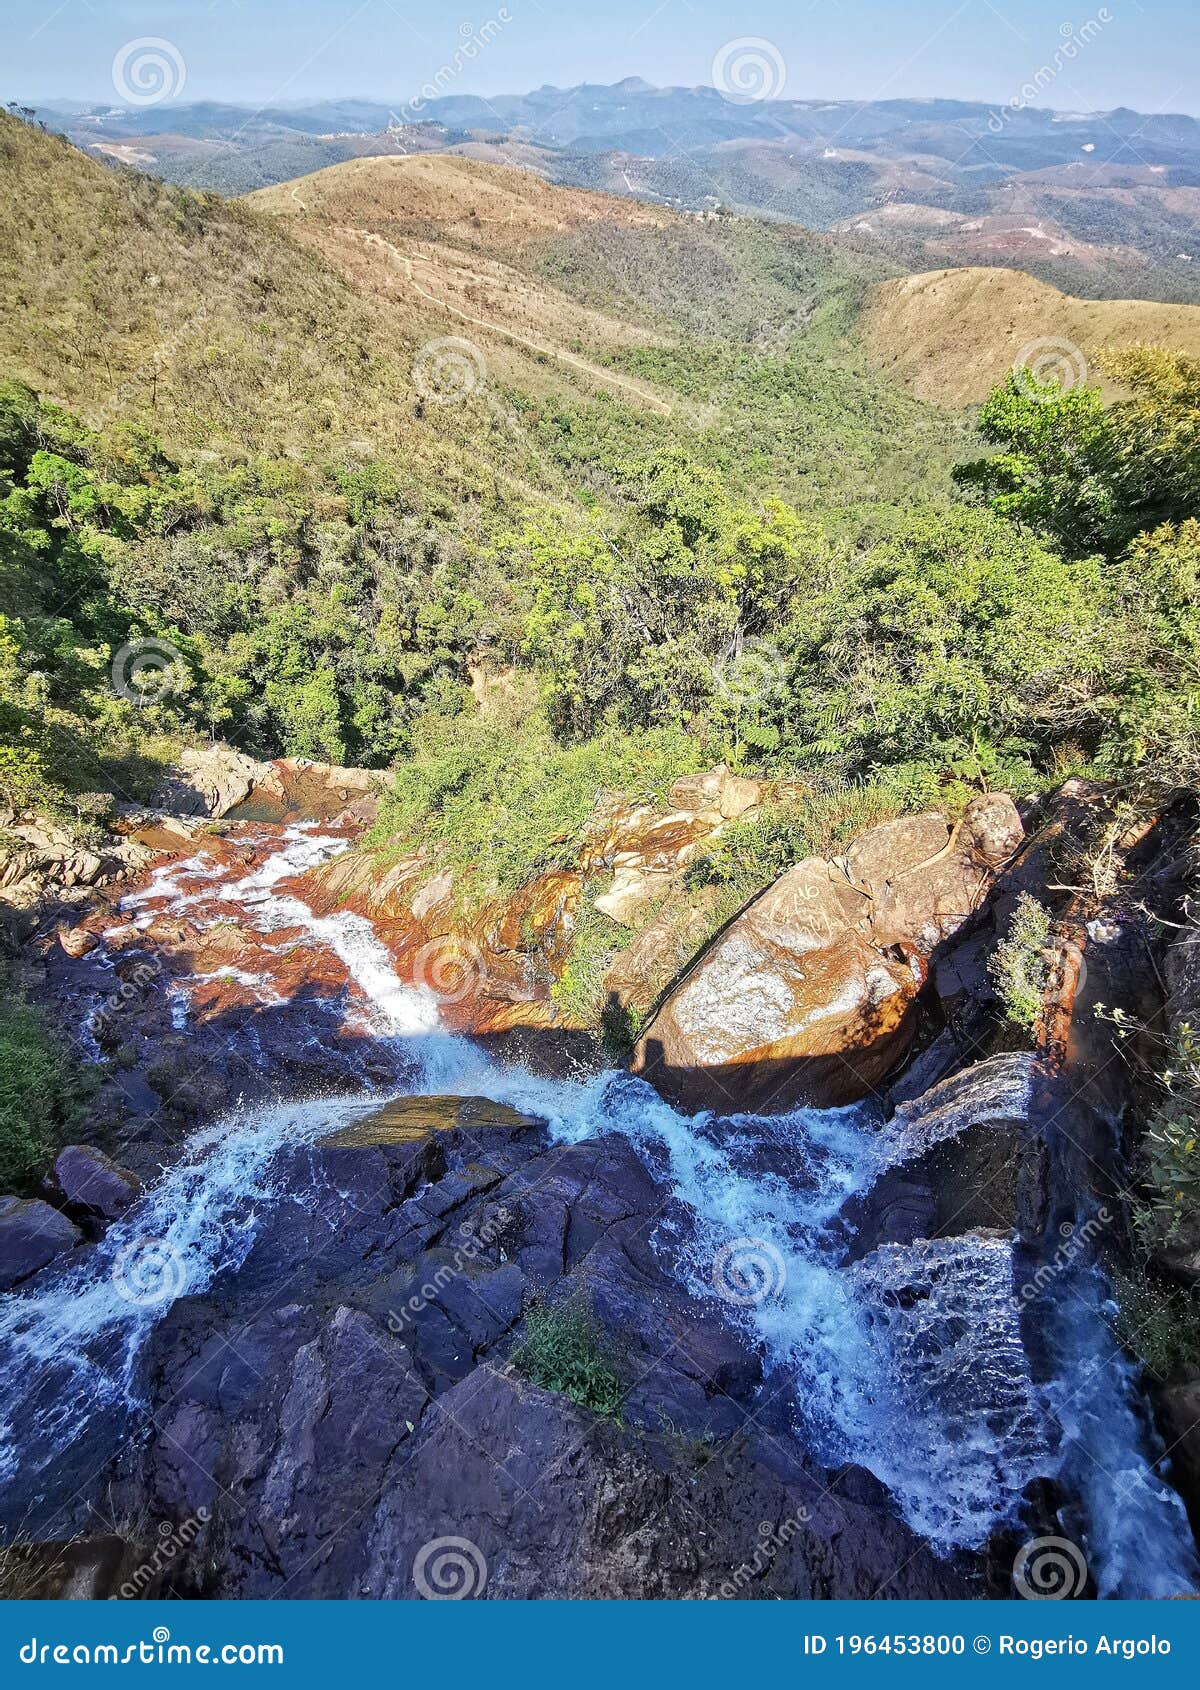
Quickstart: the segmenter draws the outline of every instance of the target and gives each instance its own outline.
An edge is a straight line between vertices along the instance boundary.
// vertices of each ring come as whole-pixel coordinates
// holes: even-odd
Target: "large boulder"
[[[782,1111],[804,1103],[824,1107],[856,1101],[875,1089],[907,1053],[915,1023],[915,1001],[936,948],[967,923],[986,898],[999,867],[1019,848],[1024,832],[1014,804],[1005,794],[976,799],[953,829],[938,813],[898,819],[867,831],[839,859],[808,858],[786,873],[737,918],[661,1005],[635,1049],[633,1067],[675,1105],[692,1110]]]
[[[256,782],[266,777],[270,765],[257,761],[227,745],[220,743],[199,748],[185,748],[153,800],[154,808],[178,815],[220,818],[248,797]]]
[[[59,1154],[54,1165],[54,1182],[67,1207],[91,1220],[114,1221],[128,1208],[141,1191],[141,1183],[135,1175],[119,1165],[92,1145],[68,1145]]]
[[[40,1199],[23,1200],[14,1196],[0,1197],[0,1290],[10,1289],[80,1242],[82,1235],[69,1218]]]

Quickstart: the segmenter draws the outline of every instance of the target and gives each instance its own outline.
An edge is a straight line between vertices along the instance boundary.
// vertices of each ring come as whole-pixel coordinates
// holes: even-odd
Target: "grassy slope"
[[[1061,338],[1079,347],[1090,364],[1100,352],[1143,343],[1160,345],[1194,356],[1200,354],[1200,306],[1160,304],[1142,300],[1082,300],[1014,270],[970,268],[943,270],[889,281],[878,288],[865,313],[865,334],[868,347],[884,368],[902,378],[917,396],[943,406],[959,406],[984,399],[993,384],[1003,379],[1024,346],[1043,338]]]
[[[242,205],[169,187],[149,177],[103,168],[66,143],[0,114],[0,264],[5,306],[0,322],[0,369],[80,413],[95,427],[127,420],[148,424],[175,450],[199,449],[225,456],[260,450],[310,456],[341,453],[366,437],[377,448],[391,444],[443,474],[435,428],[415,425],[412,354],[435,329],[416,314],[399,326],[275,223]]]
[[[404,321],[416,304],[444,311],[441,332],[467,336],[480,346],[496,389],[516,389],[534,401],[533,421],[550,427],[545,401],[554,401],[567,456],[586,481],[606,454],[675,443],[756,488],[854,502],[924,481],[936,496],[956,448],[955,427],[873,370],[858,343],[857,317],[871,284],[893,273],[889,266],[806,231],[737,219],[702,224],[629,199],[551,186],[536,176],[455,156],[430,154],[411,159],[360,159],[251,196],[249,203],[284,221],[360,289]]]

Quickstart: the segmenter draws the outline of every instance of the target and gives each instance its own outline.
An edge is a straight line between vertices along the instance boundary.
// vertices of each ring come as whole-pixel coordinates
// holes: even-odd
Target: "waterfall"
[[[1011,1243],[991,1234],[880,1249],[846,1268],[832,1223],[848,1197],[868,1188],[895,1148],[871,1109],[799,1110],[780,1118],[681,1116],[644,1083],[619,1072],[566,1081],[503,1067],[467,1039],[442,1032],[433,994],[403,984],[368,920],[348,912],[321,917],[280,884],[344,850],[347,842],[303,823],[255,838],[279,843],[258,867],[238,879],[214,871],[204,852],[161,869],[121,906],[126,920],[143,927],[158,909],[205,925],[230,916],[267,934],[289,928],[341,959],[372,1037],[402,1044],[413,1077],[397,1092],[235,1110],[194,1135],[182,1160],[167,1170],[99,1245],[38,1275],[26,1289],[0,1299],[0,1499],[15,1475],[47,1470],[98,1415],[123,1413],[138,1403],[138,1362],[146,1337],[178,1297],[197,1295],[245,1261],[262,1208],[287,1197],[272,1177],[279,1146],[315,1141],[394,1095],[481,1094],[544,1118],[559,1143],[622,1133],[687,1209],[687,1227],[660,1222],[652,1244],[693,1296],[715,1305],[762,1349],[775,1391],[784,1388],[796,1432],[821,1463],[860,1463],[888,1485],[905,1520],[941,1553],[982,1548],[999,1525],[1017,1524],[1030,1480],[1058,1475],[1078,1499],[1089,1560],[1102,1595],[1164,1595],[1192,1587],[1197,1568],[1180,1500],[1158,1477],[1133,1366],[1105,1336],[1099,1275],[1080,1277],[1058,1331],[1061,1371],[1049,1384],[1033,1382],[1022,1340]],[[247,988],[277,1004],[270,980],[251,979]]]

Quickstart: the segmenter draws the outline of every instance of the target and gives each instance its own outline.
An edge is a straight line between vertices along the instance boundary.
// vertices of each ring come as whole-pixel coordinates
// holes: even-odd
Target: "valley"
[[[371,108],[269,111],[232,146],[237,107],[72,114],[65,137],[0,114],[0,982],[0,1573],[14,1596],[427,1599],[429,1546],[466,1539],[468,1595],[605,1599],[1012,1598],[1037,1545],[1068,1543],[1071,1595],[1106,1601],[1194,1596],[1200,1584],[1200,1400],[1194,1048],[1200,689],[1200,308],[1169,245],[1191,215],[1192,119],[1138,119],[1156,186],[1118,158],[1138,114],[1009,124],[979,182],[947,169],[951,139],[984,140],[988,112],[965,102],[733,102],[633,81],[562,103],[559,89],[500,102],[497,134],[465,95],[435,102],[414,137]]]

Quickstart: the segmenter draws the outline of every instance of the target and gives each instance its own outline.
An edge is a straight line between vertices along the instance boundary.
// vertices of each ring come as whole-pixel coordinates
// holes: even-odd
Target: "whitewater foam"
[[[283,831],[279,849],[243,878],[219,884],[204,853],[161,869],[122,905],[138,927],[153,921],[156,902],[173,914],[208,903],[267,933],[291,928],[337,955],[361,994],[374,1036],[403,1042],[414,1076],[400,1094],[484,1095],[545,1119],[562,1144],[617,1132],[628,1139],[695,1217],[685,1229],[662,1222],[653,1243],[694,1296],[717,1301],[768,1356],[775,1386],[787,1382],[797,1430],[825,1465],[857,1461],[889,1486],[905,1519],[942,1552],[983,1546],[998,1523],[1016,1521],[1029,1480],[1058,1473],[1082,1501],[1084,1539],[1102,1595],[1164,1595],[1193,1587],[1195,1562],[1181,1502],[1158,1477],[1134,1367],[1104,1335],[1102,1281],[1095,1274],[1064,1318],[1059,1379],[1035,1387],[1020,1335],[1010,1241],[983,1237],[877,1250],[851,1270],[841,1266],[829,1228],[848,1196],[865,1188],[898,1152],[894,1137],[867,1108],[796,1112],[781,1118],[680,1116],[643,1082],[617,1072],[568,1081],[501,1067],[469,1040],[441,1031],[435,996],[401,982],[368,920],[348,912],[322,917],[279,885],[345,850],[348,842],[300,823]],[[236,1112],[195,1135],[188,1150],[99,1245],[0,1303],[0,1381],[7,1407],[0,1423],[0,1483],[29,1462],[44,1468],[104,1408],[137,1405],[137,1360],[148,1331],[178,1296],[195,1295],[246,1259],[261,1206],[279,1200],[270,1172],[279,1146],[315,1140],[384,1101],[379,1094]],[[713,1266],[741,1243],[769,1254],[768,1294],[750,1302],[722,1297]],[[154,1244],[149,1289],[129,1273],[130,1252]],[[181,880],[215,882],[186,892]]]

